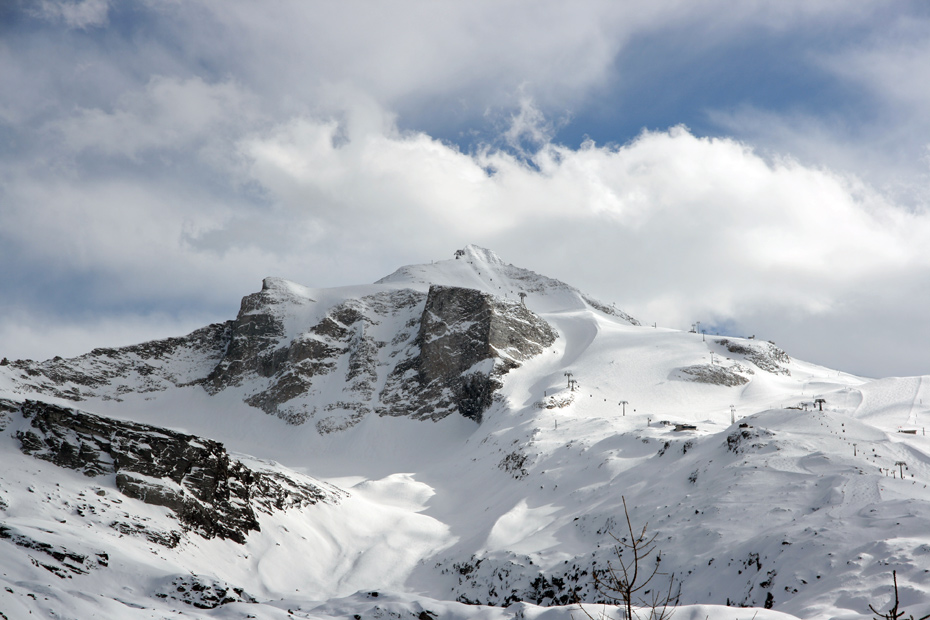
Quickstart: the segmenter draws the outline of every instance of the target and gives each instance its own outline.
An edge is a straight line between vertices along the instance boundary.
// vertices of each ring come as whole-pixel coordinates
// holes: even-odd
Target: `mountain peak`
[[[621,319],[635,325],[640,325],[637,320],[612,305],[601,302],[571,286],[561,281],[506,262],[492,250],[471,244],[454,252],[453,258],[426,264],[404,266],[388,276],[377,281],[377,284],[402,284],[408,287],[426,291],[430,285],[451,286],[474,289],[493,295],[513,300],[526,300],[526,304],[538,312],[555,312],[592,309]]]
[[[504,261],[493,251],[473,244],[468,244],[463,249],[455,251],[455,257],[460,259],[465,258],[478,262],[499,265],[505,265]]]
[[[455,251],[452,258],[423,264],[408,265],[401,267],[391,274],[377,281],[377,284],[396,283],[419,284],[437,284],[449,286],[462,286],[484,290],[483,284],[490,281],[490,271],[513,265],[506,264],[494,251],[472,244]],[[482,279],[482,266],[485,273]]]
[[[262,288],[261,292],[267,295],[289,298],[303,298],[312,300],[310,294],[312,290],[307,287],[280,277],[265,277],[262,282]]]

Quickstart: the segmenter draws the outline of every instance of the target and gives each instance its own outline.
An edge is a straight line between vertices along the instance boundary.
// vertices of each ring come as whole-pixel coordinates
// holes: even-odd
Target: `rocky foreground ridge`
[[[219,537],[243,544],[250,531],[260,531],[256,511],[268,513],[325,502],[336,502],[345,493],[322,483],[312,482],[269,470],[263,471],[249,467],[231,457],[219,442],[149,425],[117,420],[29,399],[22,404],[0,398],[5,426],[10,425],[23,453],[64,468],[78,471],[90,478],[114,476],[116,488],[125,496],[151,505],[167,507],[176,517],[181,529],[167,532],[156,531],[116,521],[110,526],[124,533],[141,535],[156,543],[171,547],[177,544],[183,532],[193,532],[205,538]]]

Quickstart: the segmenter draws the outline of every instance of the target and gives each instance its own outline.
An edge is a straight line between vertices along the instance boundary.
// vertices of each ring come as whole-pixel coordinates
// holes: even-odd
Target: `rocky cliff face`
[[[790,376],[790,370],[784,366],[791,362],[789,356],[772,342],[765,342],[741,343],[724,339],[720,339],[715,343],[724,347],[729,354],[739,356],[764,371],[769,373]]]
[[[483,412],[490,406],[493,392],[501,386],[500,377],[527,359],[540,353],[556,340],[556,333],[549,325],[518,303],[509,302],[472,289],[434,286],[430,289],[420,322],[419,333],[420,355],[416,360],[417,376],[427,407],[438,413],[452,407],[464,416],[480,422]]]
[[[393,290],[344,300],[323,311],[312,299],[295,297],[287,292],[288,282],[267,278],[262,292],[244,298],[239,315],[232,323],[230,343],[223,357],[203,385],[212,395],[228,389],[240,389],[245,402],[296,425],[314,418],[321,433],[348,428],[377,407],[376,391],[379,383],[379,369],[398,357],[398,351],[413,339],[418,308],[426,296],[413,290]]]
[[[266,512],[338,500],[341,492],[275,472],[252,469],[231,458],[221,443],[143,424],[115,420],[46,403],[26,400],[22,405],[11,401],[0,401],[8,419],[19,413],[25,422],[15,433],[23,453],[80,472],[89,477],[114,475],[117,489],[125,496],[170,509],[185,529],[207,538],[220,537],[243,543],[249,532],[260,530],[256,510]],[[177,543],[178,535],[155,536],[155,541],[170,546]],[[118,528],[128,526],[117,522],[112,526]]]
[[[370,413],[437,420],[456,411],[479,422],[500,382],[500,376],[551,344],[557,335],[549,326],[519,303],[510,302],[473,289],[433,286],[426,295],[410,289],[393,290],[346,301],[331,308],[322,318],[294,338],[284,338],[286,318],[278,316],[278,302],[267,290],[243,300],[243,309],[231,328],[232,338],[225,356],[204,384],[212,393],[246,384],[258,387],[244,397],[248,403],[297,425],[315,417],[318,430],[325,433],[348,428]]]

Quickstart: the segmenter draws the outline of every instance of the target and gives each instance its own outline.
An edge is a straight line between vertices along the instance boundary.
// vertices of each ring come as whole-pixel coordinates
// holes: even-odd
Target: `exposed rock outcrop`
[[[423,400],[436,412],[452,406],[464,416],[480,422],[483,412],[490,406],[493,392],[501,386],[500,377],[527,359],[539,354],[556,340],[556,333],[548,324],[518,303],[508,301],[471,289],[452,287],[432,286],[419,325],[420,356],[416,364]]]
[[[415,317],[426,296],[413,290],[388,291],[345,301],[325,311],[322,317],[309,324],[301,322],[299,307],[313,302],[305,298],[282,295],[283,282],[266,278],[264,291],[245,297],[238,318],[233,322],[231,343],[223,358],[204,385],[211,394],[248,383],[244,402],[293,424],[300,424],[317,415],[321,410],[334,413],[316,421],[321,433],[348,428],[372,411],[372,402],[379,380],[378,366],[386,363],[379,358],[394,356],[415,337],[408,320],[405,328],[391,334],[391,344],[379,340],[371,333],[385,321],[408,316]],[[314,401],[327,384],[332,384],[332,392],[344,394],[336,402]],[[286,322],[293,324],[288,332]]]
[[[43,560],[32,559],[34,563],[63,579],[70,578],[72,574],[77,575],[87,574],[91,570],[108,566],[109,558],[108,553],[96,551],[89,553],[83,553],[69,549],[63,546],[37,540],[28,534],[13,526],[0,523],[0,540],[8,540],[19,547],[47,555]]]
[[[476,290],[456,287],[431,286],[419,322],[418,334],[405,359],[391,371],[381,395],[381,415],[406,415],[419,419],[439,419],[455,412],[479,422],[492,401],[494,392],[502,386],[501,377],[527,359],[540,353],[556,339],[557,334],[548,324],[518,303],[510,302]]]
[[[749,382],[748,378],[738,373],[735,369],[714,365],[705,364],[703,365],[694,365],[681,368],[673,372],[671,378],[695,382],[732,387],[743,385]]]
[[[289,289],[289,283],[276,278],[265,278],[261,292],[244,296],[237,317],[231,324],[229,343],[222,358],[207,378],[204,385],[208,392],[214,393],[231,386],[239,386],[248,376],[272,377],[281,373],[285,365],[295,366],[316,360],[324,360],[334,352],[326,346],[309,339],[303,339],[290,343],[284,341],[285,334],[284,315],[290,308],[312,302],[310,299],[293,294]],[[288,388],[284,385],[280,389],[286,392]]]
[[[184,526],[206,538],[221,537],[244,543],[249,532],[260,530],[255,508],[266,512],[338,499],[338,492],[289,478],[279,473],[254,470],[231,458],[221,443],[144,424],[115,420],[46,403],[27,400],[18,408],[29,425],[16,432],[22,452],[63,467],[77,470],[90,477],[115,474],[116,487],[126,496],[170,509]],[[6,400],[8,409],[14,404]]]
[[[720,338],[716,343],[725,347],[729,353],[739,355],[762,370],[773,374],[790,375],[790,370],[784,366],[791,361],[789,356],[772,342],[738,342]]]
[[[176,600],[199,609],[214,609],[225,604],[238,602],[255,603],[256,599],[240,588],[235,587],[223,581],[207,576],[192,574],[186,574],[164,580],[155,590],[154,596],[159,598]]]

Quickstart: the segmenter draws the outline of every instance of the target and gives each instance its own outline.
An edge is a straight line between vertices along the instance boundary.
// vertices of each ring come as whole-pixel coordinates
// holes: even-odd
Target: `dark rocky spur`
[[[139,423],[115,420],[51,404],[27,400],[21,404],[2,400],[5,409],[19,412],[26,422],[15,434],[23,453],[93,477],[113,475],[117,489],[125,496],[170,509],[186,529],[207,538],[219,537],[243,543],[250,532],[260,530],[256,510],[267,512],[340,500],[343,492],[278,472],[252,469],[231,458],[221,443],[191,435]]]

